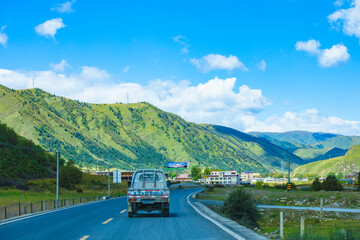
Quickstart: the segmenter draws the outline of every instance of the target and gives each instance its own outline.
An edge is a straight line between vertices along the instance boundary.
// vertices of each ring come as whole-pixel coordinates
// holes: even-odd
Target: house
[[[184,173],[186,174],[180,174],[177,178],[178,181],[191,181],[191,177],[189,173]]]
[[[210,175],[205,178],[205,184],[212,184],[210,185],[217,184],[224,184],[235,185],[239,183],[240,181],[239,174],[234,170],[230,171],[212,171]]]
[[[260,178],[260,173],[255,173],[251,171],[244,171],[246,172],[242,172],[241,175],[241,181],[251,181],[251,180],[256,178]]]

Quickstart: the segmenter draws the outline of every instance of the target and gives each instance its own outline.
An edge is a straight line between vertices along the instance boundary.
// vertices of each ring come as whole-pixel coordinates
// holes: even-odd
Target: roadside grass
[[[340,192],[322,191],[313,191],[293,190],[288,192],[284,190],[280,189],[270,188],[260,189],[256,188],[246,187],[245,190],[251,193],[253,197],[257,204],[273,205],[286,206],[320,206],[320,199],[323,198],[324,200],[324,207],[328,206],[329,207],[356,208],[360,208],[360,192],[352,192],[344,191]],[[227,187],[223,188],[216,188],[211,191],[207,189],[205,192],[198,194],[198,198],[203,199],[221,200],[223,201],[226,199],[230,192],[234,191],[237,187]]]
[[[360,214],[356,213],[323,212],[323,221],[320,221],[319,211],[304,211],[285,209],[259,209],[261,217],[258,222],[260,229],[253,229],[270,238],[275,238],[279,237],[280,221],[280,211],[284,212],[284,227],[285,239],[293,240],[300,239],[300,220],[301,216],[305,217],[305,239],[360,239]],[[244,188],[254,197],[256,204],[277,205],[286,205],[309,206],[319,206],[320,202],[320,198],[324,198],[325,206],[331,206],[335,204],[341,204],[336,207],[359,208],[360,201],[358,192],[318,192],[294,190],[289,192],[283,190],[270,188],[268,189]],[[215,188],[212,190],[207,189],[202,193],[197,194],[199,199],[219,200],[223,201],[228,197],[229,193],[237,189],[238,187],[226,187],[222,188]],[[207,206],[218,213],[222,215],[221,206]],[[286,199],[286,201],[281,202],[279,201]],[[348,238],[343,236],[351,236]]]
[[[31,180],[24,184],[30,187],[28,191],[16,189],[16,186],[8,187],[0,187],[0,207],[20,202],[21,203],[26,203],[35,202],[43,200],[54,200],[56,197],[56,179],[50,179],[48,178],[44,179]],[[108,196],[108,176],[101,176],[86,174],[84,176],[82,183],[78,185],[76,185],[74,189],[68,190],[64,188],[59,188],[59,199],[66,199]],[[127,190],[127,181],[118,184],[118,193],[122,195],[126,194]],[[116,188],[116,183],[112,183],[112,178],[110,186],[111,190],[111,196],[116,196],[117,191]]]
[[[350,213],[324,212],[323,219],[321,222],[319,219],[319,212],[315,211],[300,211],[283,209],[281,210],[284,214],[284,233],[285,239],[300,239],[295,236],[300,237],[300,220],[301,216],[305,216],[305,234],[307,235],[307,239],[330,239],[339,232],[351,231],[360,239],[360,227],[359,222],[360,218],[360,214]],[[261,218],[258,222],[262,233],[267,236],[275,235],[279,235],[280,223],[280,210],[276,209],[261,209]]]

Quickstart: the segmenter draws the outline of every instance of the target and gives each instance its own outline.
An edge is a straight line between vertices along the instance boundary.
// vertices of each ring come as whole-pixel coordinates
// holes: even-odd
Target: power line
[[[0,145],[3,145],[12,147],[24,149],[38,151],[45,152],[56,153],[56,152],[44,150],[42,149],[37,149],[29,147],[26,147],[14,145],[6,143],[0,142]]]

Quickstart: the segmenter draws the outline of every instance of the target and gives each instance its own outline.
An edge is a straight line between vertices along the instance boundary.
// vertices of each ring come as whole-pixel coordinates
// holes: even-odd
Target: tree
[[[339,181],[337,180],[335,175],[328,175],[326,179],[324,181],[322,185],[323,185],[323,189],[327,191],[341,191],[342,189],[342,187]]]
[[[196,181],[201,178],[201,168],[194,166],[191,168],[191,179],[195,181]]]
[[[341,172],[337,174],[337,179],[343,179],[344,177],[343,172],[342,174]]]
[[[211,171],[207,166],[204,170],[204,175],[208,175],[207,176],[211,175]]]
[[[255,205],[255,202],[251,195],[242,188],[240,188],[235,191],[231,192],[228,198],[224,202],[222,209],[223,213],[228,216],[232,219],[241,222],[239,223],[248,227],[258,227],[257,221],[260,217],[260,216]]]
[[[70,161],[60,169],[60,186],[65,188],[69,190],[73,188],[75,184],[80,184],[83,176],[83,174],[80,169],[76,167],[75,163],[72,161]]]
[[[311,189],[314,191],[320,191],[322,188],[322,184],[319,180],[319,178],[316,178],[313,182],[311,186]]]

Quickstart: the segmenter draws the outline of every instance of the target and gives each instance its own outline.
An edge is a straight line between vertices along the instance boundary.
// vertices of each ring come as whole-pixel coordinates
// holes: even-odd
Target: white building
[[[230,171],[212,171],[210,175],[205,178],[205,184],[225,184],[234,185],[239,184],[240,181],[239,174],[234,170]]]

